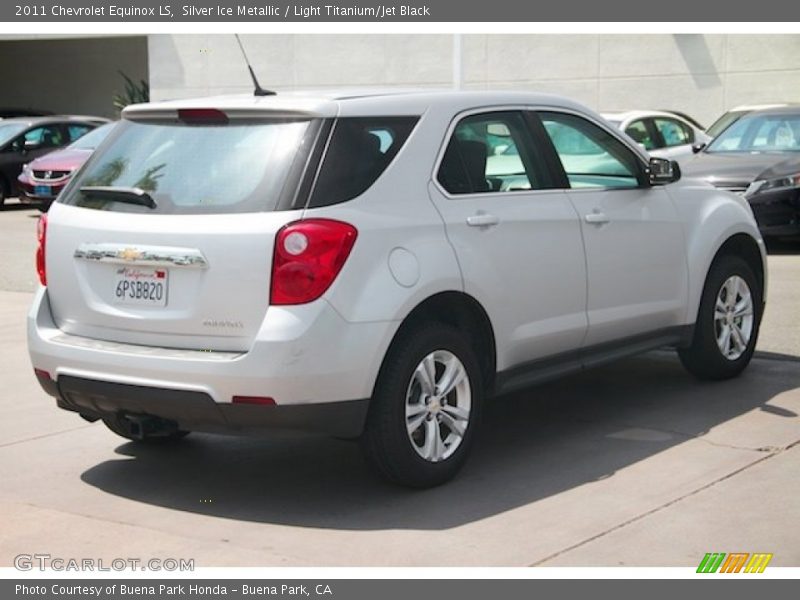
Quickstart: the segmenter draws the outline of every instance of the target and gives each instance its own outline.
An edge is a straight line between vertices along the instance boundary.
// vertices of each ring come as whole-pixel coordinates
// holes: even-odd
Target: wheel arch
[[[766,272],[762,257],[761,251],[758,244],[753,237],[745,233],[739,233],[731,236],[720,246],[711,262],[712,266],[722,255],[731,255],[738,256],[746,261],[758,279],[759,286],[762,291],[762,297],[765,297],[765,293],[766,283],[765,278]]]
[[[762,304],[766,299],[767,274],[764,256],[762,252],[762,245],[748,232],[737,232],[727,236],[716,245],[716,250],[707,262],[697,297],[697,301],[691,304],[691,322],[696,323],[700,297],[709,273],[713,266],[722,256],[737,256],[743,259],[753,271],[757,278],[762,296]],[[759,307],[760,311],[764,307]]]
[[[398,341],[409,332],[429,322],[444,323],[468,334],[470,343],[480,366],[484,385],[484,391],[488,396],[493,392],[496,374],[496,345],[494,331],[491,321],[485,309],[475,298],[461,291],[443,291],[428,297],[417,304],[402,321],[391,340],[381,363],[375,385],[377,386],[389,358]]]

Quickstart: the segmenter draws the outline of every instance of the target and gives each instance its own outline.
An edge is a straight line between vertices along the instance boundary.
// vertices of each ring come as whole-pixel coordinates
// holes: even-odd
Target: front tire
[[[738,256],[726,255],[716,260],[709,271],[701,299],[693,340],[690,347],[679,350],[679,356],[685,368],[698,378],[716,380],[732,378],[740,374],[750,362],[756,345],[761,317],[763,292],[755,275],[747,262]]]
[[[424,488],[440,485],[455,476],[466,460],[479,423],[482,399],[482,382],[480,369],[473,350],[465,337],[454,328],[438,324],[416,328],[398,340],[387,356],[375,390],[361,444],[368,462],[386,480],[409,487]]]

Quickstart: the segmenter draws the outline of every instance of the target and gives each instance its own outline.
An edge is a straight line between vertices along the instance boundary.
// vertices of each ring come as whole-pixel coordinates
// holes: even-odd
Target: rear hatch
[[[70,184],[48,214],[47,251],[47,285],[54,318],[61,331],[79,336],[141,345],[210,350],[247,351],[261,325],[269,303],[271,262],[275,235],[283,225],[299,218],[303,207],[296,204],[313,149],[320,141],[324,120],[310,116],[250,112],[238,119],[219,110],[165,110],[134,120],[123,120]]]

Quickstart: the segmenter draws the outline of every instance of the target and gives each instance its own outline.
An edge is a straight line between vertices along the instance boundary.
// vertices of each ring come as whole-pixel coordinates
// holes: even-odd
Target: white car
[[[705,131],[685,119],[674,113],[663,111],[649,111],[637,110],[617,113],[603,113],[604,118],[624,132],[652,156],[680,161],[693,155],[693,145],[706,145],[712,138]]]
[[[312,429],[360,439],[369,461],[389,480],[421,488],[442,483],[458,472],[471,447],[485,400],[565,373],[662,346],[677,347],[684,365],[699,377],[719,379],[738,375],[751,359],[763,310],[766,273],[764,246],[746,200],[701,183],[680,182],[669,160],[651,159],[633,142],[585,107],[560,97],[514,92],[345,93],[216,98],[126,107],[121,121],[41,220],[37,264],[41,283],[28,319],[29,353],[39,381],[61,407],[104,422],[115,434],[143,442],[178,438],[191,431],[239,433],[281,427]]]

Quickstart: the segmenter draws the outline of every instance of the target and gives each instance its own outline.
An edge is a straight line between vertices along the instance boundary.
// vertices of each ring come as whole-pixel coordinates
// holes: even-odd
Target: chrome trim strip
[[[206,269],[209,265],[203,254],[198,249],[155,246],[138,246],[110,243],[83,243],[74,252],[74,258],[107,263],[147,266],[156,266]]]
[[[51,338],[52,342],[68,346],[88,349],[94,351],[120,353],[158,358],[167,358],[187,360],[194,360],[212,362],[225,362],[235,360],[247,353],[243,352],[199,350],[157,347],[139,345],[80,337],[62,332]]]

